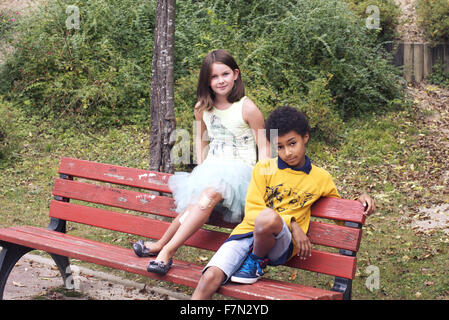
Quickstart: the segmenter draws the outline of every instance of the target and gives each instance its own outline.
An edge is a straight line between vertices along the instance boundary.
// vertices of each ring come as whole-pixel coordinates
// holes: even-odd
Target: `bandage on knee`
[[[183,224],[184,221],[190,213],[187,209],[179,219],[179,223],[182,224]]]
[[[212,199],[207,196],[208,195],[202,194],[198,202],[199,207],[203,210],[207,208],[207,207],[211,207]]]

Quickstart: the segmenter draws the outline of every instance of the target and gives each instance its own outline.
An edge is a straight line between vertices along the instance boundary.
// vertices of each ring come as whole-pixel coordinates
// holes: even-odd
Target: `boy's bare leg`
[[[277,212],[271,209],[265,209],[258,215],[255,221],[254,236],[254,243],[253,254],[261,258],[266,256],[275,243],[275,236],[279,234],[282,230],[283,226],[283,221]]]
[[[217,193],[214,189],[208,187],[200,196],[198,202],[188,207],[188,208],[184,214],[184,220],[179,226],[170,239],[160,251],[156,259],[158,261],[166,263],[173,257],[177,249],[207,221],[213,209],[218,202],[222,200],[221,194]]]
[[[201,277],[195,290],[191,298],[193,300],[210,300],[215,292],[217,291],[225,279],[225,275],[222,270],[217,267],[213,266],[208,268]]]

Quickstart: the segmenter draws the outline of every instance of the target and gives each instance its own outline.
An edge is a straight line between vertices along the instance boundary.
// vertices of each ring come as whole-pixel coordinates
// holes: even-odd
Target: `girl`
[[[155,260],[150,261],[147,271],[165,275],[172,264],[172,259],[177,249],[207,221],[214,208],[222,212],[224,221],[240,222],[243,216],[246,193],[252,173],[252,168],[256,161],[256,145],[257,143],[259,160],[270,157],[270,146],[264,134],[257,134],[259,130],[264,129],[264,118],[257,106],[245,96],[240,70],[233,57],[225,50],[211,51],[204,59],[200,71],[197,89],[198,101],[195,106],[194,113],[197,124],[195,141],[198,164],[191,173],[182,172],[176,173],[169,179],[169,186],[173,194],[179,215],[175,218],[161,239],[154,243],[139,241],[133,244],[133,249],[138,256],[157,256]],[[209,144],[203,136],[209,136]]]

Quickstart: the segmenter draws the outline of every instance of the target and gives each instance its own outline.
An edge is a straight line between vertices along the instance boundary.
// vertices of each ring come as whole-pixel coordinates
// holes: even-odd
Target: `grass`
[[[308,154],[314,163],[329,170],[333,176],[342,197],[355,199],[360,192],[365,191],[375,198],[378,212],[367,220],[358,257],[358,268],[353,286],[353,299],[449,299],[449,280],[446,276],[449,236],[441,231],[421,232],[413,229],[410,222],[420,218],[419,208],[448,202],[448,191],[443,177],[448,166],[443,151],[431,143],[436,131],[420,125],[420,112],[412,106],[403,110],[392,112],[383,116],[368,115],[361,119],[347,121],[342,144],[330,145],[312,139],[308,147]],[[19,225],[31,225],[43,227],[48,225],[48,208],[60,158],[65,156],[144,169],[148,168],[149,130],[130,126],[94,132],[72,127],[67,123],[63,126],[57,126],[47,121],[26,117],[17,110],[11,108],[7,102],[0,99],[0,117],[6,133],[7,152],[0,162],[0,227]],[[267,276],[327,288],[332,286],[334,278],[284,267],[270,268]],[[76,224],[69,224],[69,233],[128,247],[135,237],[128,235]],[[178,257],[204,265],[212,252],[183,247],[178,253]],[[160,282],[114,270],[108,270],[121,276],[190,293],[191,289]],[[379,270],[379,287],[369,291],[367,284],[372,283],[373,270]],[[105,270],[101,267],[90,265],[88,267]]]

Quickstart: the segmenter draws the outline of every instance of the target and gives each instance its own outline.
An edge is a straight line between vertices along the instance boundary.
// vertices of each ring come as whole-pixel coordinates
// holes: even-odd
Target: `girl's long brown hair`
[[[213,108],[214,104],[215,95],[209,84],[210,82],[210,77],[211,67],[213,63],[223,63],[233,70],[238,69],[240,70],[234,58],[224,49],[220,49],[209,52],[207,56],[203,60],[199,76],[197,90],[197,96],[199,103],[198,109],[210,111]],[[241,77],[241,72],[239,72],[238,78],[235,80],[234,85],[227,99],[231,103],[233,103],[240,100],[245,94],[244,86]]]

